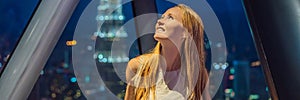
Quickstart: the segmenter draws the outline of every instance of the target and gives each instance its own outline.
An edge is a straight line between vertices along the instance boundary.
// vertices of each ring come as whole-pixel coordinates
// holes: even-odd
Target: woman
[[[150,53],[144,54],[130,60],[127,67],[126,72],[126,77],[128,84],[125,96],[125,100],[167,100],[181,99],[198,100],[203,100],[204,90],[208,81],[208,75],[205,66],[205,61],[203,24],[200,17],[190,8],[182,4],[180,4],[167,10],[157,22],[155,27],[156,29],[154,37],[158,42],[155,48]]]

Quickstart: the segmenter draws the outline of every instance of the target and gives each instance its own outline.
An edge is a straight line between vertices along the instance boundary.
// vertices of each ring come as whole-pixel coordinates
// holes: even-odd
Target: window
[[[25,2],[25,1],[10,0],[8,1],[0,1],[0,10],[2,14],[1,13],[0,20],[0,24],[1,22],[0,28],[1,32],[0,33],[0,72],[2,73],[3,68],[18,42],[18,40],[22,35],[23,31],[24,32],[27,25],[30,20],[31,17],[39,3],[39,0],[30,0]]]

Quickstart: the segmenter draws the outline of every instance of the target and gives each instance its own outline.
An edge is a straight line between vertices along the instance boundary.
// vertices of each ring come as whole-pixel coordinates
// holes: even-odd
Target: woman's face
[[[163,42],[163,40],[171,40],[172,42],[176,42],[180,41],[178,39],[182,38],[185,31],[185,29],[182,24],[183,12],[180,8],[176,7],[175,7],[168,9],[157,22],[156,25],[155,29],[156,29],[154,37],[157,41]]]

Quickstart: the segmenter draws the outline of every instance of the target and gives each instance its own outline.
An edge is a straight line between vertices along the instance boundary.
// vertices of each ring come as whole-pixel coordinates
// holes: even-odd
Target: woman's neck
[[[180,58],[179,49],[172,43],[160,43],[162,44],[162,48],[161,53],[164,58],[165,58],[167,66],[166,69],[166,71],[171,71],[178,70],[180,67],[180,62],[181,62]]]

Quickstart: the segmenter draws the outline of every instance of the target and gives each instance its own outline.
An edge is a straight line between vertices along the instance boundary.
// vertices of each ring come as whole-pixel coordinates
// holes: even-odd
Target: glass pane
[[[132,6],[130,2],[123,3],[121,0],[114,0],[110,1],[106,0],[95,0],[91,1],[85,0],[81,0],[78,6],[66,27],[56,46],[48,60],[47,64],[45,66],[28,99],[47,99],[74,99],[78,100],[93,99],[99,99],[103,100],[111,98],[115,99],[118,98],[124,98],[126,83],[124,83],[124,78],[118,70],[125,70],[126,66],[121,69],[116,68],[115,66],[126,65],[130,57],[124,49],[131,49],[129,53],[133,57],[139,54],[136,41],[132,47],[125,46],[136,39],[136,36],[133,17]],[[113,43],[122,48],[115,48],[111,47]],[[127,30],[128,27],[131,30]]]
[[[57,45],[41,74],[41,75],[30,95],[29,99],[109,99],[113,96],[119,98],[123,98],[125,90],[126,83],[124,83],[125,76],[124,71],[128,60],[139,54],[137,43],[131,2],[123,3],[122,1],[114,0],[110,1],[106,0],[94,1],[90,3],[81,1],[81,9],[91,9],[88,11],[84,11],[83,16],[79,11],[73,15]],[[217,92],[212,99],[217,100],[240,99],[260,99],[262,100],[269,99],[268,91],[252,39],[241,1],[219,0],[207,1],[216,15],[223,29],[226,41],[227,49],[227,62],[221,64],[210,61],[210,58],[207,58],[207,65],[218,70],[222,70],[225,72],[220,86],[211,86],[211,88],[216,88]],[[167,9],[175,5],[167,1],[156,0],[158,13],[161,14]],[[81,58],[77,60],[72,53],[82,53],[82,56],[76,56]],[[209,44],[209,40],[206,40],[207,52],[211,49]],[[84,58],[88,56],[93,58],[88,61]],[[114,44],[121,48],[115,48],[111,45]],[[73,48],[83,46],[80,50]],[[100,82],[95,76],[100,76]],[[77,24],[76,20],[79,19],[79,23],[83,24]],[[82,87],[78,88],[78,83]],[[75,29],[76,23],[78,30]],[[123,50],[129,50],[125,53]],[[118,8],[121,4],[122,8]],[[226,67],[220,67],[224,65]]]
[[[262,100],[271,99],[268,93],[268,89],[264,76],[257,54],[249,28],[248,24],[243,7],[242,2],[238,0],[214,0],[210,1],[207,1],[213,10],[217,17],[222,27],[226,41],[227,53],[227,58],[226,63],[222,64],[215,62],[211,61],[211,50],[212,48],[207,37],[205,37],[206,47],[207,45],[206,52],[208,53],[207,58],[207,62],[206,66],[209,71],[209,67],[213,68],[217,70],[222,70],[221,66],[226,65],[225,69],[223,69],[225,72],[220,86],[216,85],[215,87],[214,85],[210,86],[211,90],[210,93],[214,92],[212,88],[218,88],[217,93],[213,96],[213,100],[229,100],[233,99],[242,100]],[[169,8],[177,4],[176,2],[156,0],[158,13],[162,14]],[[201,7],[194,7],[190,6],[197,11],[197,8],[201,9]],[[211,77],[215,76],[214,74],[210,74]],[[204,25],[205,29],[206,27],[205,23]],[[207,15],[203,15],[204,17]]]
[[[228,55],[227,61],[229,65],[226,69],[224,76],[223,81],[216,95],[213,99],[218,100],[238,99],[245,100],[243,99],[256,100],[265,100],[270,98],[268,93],[267,84],[266,84],[262,69],[258,60],[257,52],[255,48],[251,34],[245,14],[242,3],[241,1],[223,0],[217,0],[215,1],[208,1],[211,6],[215,12],[222,26],[226,40]]]
[[[226,73],[224,76],[223,83],[217,95],[214,99],[218,100],[219,99],[238,99],[261,100],[265,100],[270,98],[268,94],[267,85],[266,85],[262,69],[259,62],[256,50],[254,46],[253,41],[246,18],[241,1],[231,1],[227,0],[225,1],[219,0],[212,2],[214,1],[209,2],[216,13],[222,25],[226,39],[227,46],[228,50],[228,62],[230,66],[226,69]]]
[[[3,67],[7,62],[9,56],[13,51],[18,42],[18,40],[22,35],[22,33],[26,30],[24,30],[30,19],[35,10],[35,7],[38,5],[39,1],[40,0],[30,0],[26,1],[12,0],[1,0],[0,3],[0,13],[1,11],[0,20],[0,24],[1,22],[0,28],[1,32],[0,33],[0,71],[2,74]]]

